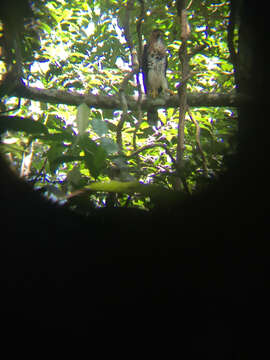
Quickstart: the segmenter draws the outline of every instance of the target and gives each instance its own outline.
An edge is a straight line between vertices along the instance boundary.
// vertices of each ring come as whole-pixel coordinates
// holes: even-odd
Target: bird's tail
[[[159,119],[158,116],[158,112],[157,109],[152,109],[147,111],[147,118],[149,125],[155,126],[155,124],[156,126]]]

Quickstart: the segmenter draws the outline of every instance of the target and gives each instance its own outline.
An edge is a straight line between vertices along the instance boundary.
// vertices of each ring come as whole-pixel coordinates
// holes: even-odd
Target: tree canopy
[[[65,199],[69,205],[81,212],[88,213],[93,207],[114,206],[133,206],[150,210],[160,196],[177,190],[185,194],[201,190],[227,166],[236,149],[237,114],[236,107],[241,100],[235,95],[234,68],[231,48],[237,47],[237,35],[231,27],[229,1],[194,0],[186,3],[186,8],[180,9],[177,1],[148,0],[133,1],[99,0],[94,1],[80,0],[35,1],[32,9],[38,21],[27,24],[24,34],[18,37],[19,49],[13,48],[14,63],[20,66],[20,81],[13,82],[5,77],[9,70],[6,53],[2,56],[0,66],[2,77],[0,85],[2,115],[0,122],[0,131],[4,134],[2,148],[20,174],[42,191],[59,199]],[[143,91],[140,69],[140,62],[143,46],[154,28],[163,29],[168,49],[168,68],[167,75],[169,87],[174,93],[169,99],[148,100]],[[146,109],[153,106],[157,106],[160,120],[154,127],[147,123]]]

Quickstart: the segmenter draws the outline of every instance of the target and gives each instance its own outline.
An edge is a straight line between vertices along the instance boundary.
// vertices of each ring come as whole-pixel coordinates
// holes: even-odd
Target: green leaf
[[[143,184],[137,181],[124,182],[118,181],[112,181],[108,182],[96,182],[86,186],[85,189],[93,191],[102,192],[123,193],[132,194],[137,193],[141,194],[145,196],[150,196],[155,202],[162,203],[167,203],[167,202],[171,204],[175,201],[179,201],[179,197],[184,197],[184,195],[178,192],[166,189],[158,185],[154,184]]]
[[[50,26],[43,22],[40,22],[39,27],[40,25],[41,30],[42,29],[49,34],[52,32],[50,31],[52,31]]]
[[[23,131],[27,133],[32,135],[39,134],[48,134],[48,131],[45,125],[37,121],[35,121],[29,118],[24,118],[16,116],[0,116],[0,133],[2,133],[8,130],[17,131]]]
[[[85,131],[87,128],[89,124],[89,120],[90,110],[88,106],[84,103],[83,103],[78,106],[77,111],[76,117],[76,121],[78,128],[79,134],[82,135]]]
[[[108,133],[108,126],[106,122],[101,119],[96,118],[91,121],[91,126],[97,135],[102,136]]]
[[[101,138],[100,141],[101,146],[105,149],[108,154],[112,154],[118,152],[119,148],[117,144],[117,143],[114,142],[113,139],[109,138]]]
[[[98,148],[97,146],[94,153],[86,153],[84,159],[85,159],[85,163],[90,172],[91,175],[95,178],[97,178],[100,174],[102,170],[103,170],[105,166],[106,154],[103,148],[99,146]]]
[[[86,135],[88,134],[83,134],[85,135],[80,136],[78,143],[80,147],[85,153],[85,158],[84,156],[85,163],[91,174],[94,178],[97,178],[100,174],[102,170],[105,166],[106,156],[106,152],[103,148],[103,147],[97,144]]]
[[[83,159],[83,157],[79,156],[65,155],[63,155],[56,158],[51,162],[50,163],[50,167],[52,172],[55,172],[60,165],[66,163],[77,161],[82,161]]]
[[[162,190],[160,191],[165,190],[155,185],[146,185],[141,183],[137,181],[125,182],[115,181],[111,181],[109,182],[99,182],[93,183],[85,187],[87,189],[94,191],[110,192],[127,193],[132,194],[136,193],[140,193],[146,195],[150,195],[156,192]]]
[[[84,134],[80,136],[79,135],[78,143],[79,147],[87,153],[91,153],[94,154],[98,145],[97,146],[96,142],[89,138],[88,134]]]
[[[38,136],[38,138],[44,141],[51,141],[60,142],[64,141],[71,142],[73,141],[75,137],[71,135],[71,134],[66,131],[61,132],[47,135],[44,135]]]

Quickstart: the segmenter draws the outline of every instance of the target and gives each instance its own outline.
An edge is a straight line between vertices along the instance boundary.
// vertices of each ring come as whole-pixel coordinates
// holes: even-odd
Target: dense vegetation
[[[151,208],[153,191],[179,190],[184,193],[197,191],[206,185],[226,167],[236,147],[235,137],[237,122],[235,109],[224,106],[212,107],[208,104],[188,108],[185,114],[184,133],[184,148],[181,155],[181,165],[177,153],[179,142],[179,107],[159,106],[159,123],[154,127],[147,123],[145,110],[141,105],[143,99],[141,77],[136,73],[134,56],[140,58],[142,47],[154,28],[163,29],[168,49],[169,70],[167,75],[170,89],[177,95],[183,83],[187,84],[187,93],[211,93],[215,94],[234,93],[233,67],[227,42],[227,31],[229,20],[229,1],[192,0],[186,12],[191,32],[187,41],[190,71],[188,79],[183,79],[179,51],[182,41],[175,1],[153,1],[79,0],[71,1],[57,0],[37,2],[33,10],[39,20],[35,25],[29,24],[25,38],[21,42],[23,81],[26,86],[89,95],[120,96],[120,109],[98,104],[89,108],[83,101],[75,106],[66,104],[62,93],[56,93],[55,102],[48,101],[41,95],[34,100],[25,95],[20,100],[11,93],[2,98],[1,111],[8,111],[7,115],[17,116],[1,124],[1,130],[4,134],[2,149],[23,177],[27,179],[48,195],[60,199],[67,198],[71,206],[84,213],[97,206],[135,206],[146,209]],[[125,107],[125,100],[135,98],[135,105],[133,109]],[[151,187],[146,191],[136,181],[146,184],[157,184],[158,188]],[[6,72],[6,64],[2,60],[0,67],[2,73]],[[92,192],[77,192],[90,187]],[[129,187],[121,182],[130,182]]]

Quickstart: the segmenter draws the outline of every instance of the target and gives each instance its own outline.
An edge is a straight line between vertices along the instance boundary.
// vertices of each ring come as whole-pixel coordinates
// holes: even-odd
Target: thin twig
[[[0,112],[0,115],[7,113],[13,112],[19,109],[20,109],[21,105],[21,98],[18,98],[18,104],[14,107]]]
[[[198,53],[204,50],[208,45],[209,44],[204,43],[203,44],[196,46],[192,49],[191,50],[188,55],[189,57],[190,58],[191,58],[197,54]]]
[[[173,155],[167,146],[167,145],[160,143],[157,143],[153,144],[149,144],[142,147],[138,149],[131,154],[126,157],[131,158],[136,156],[140,153],[146,150],[157,147],[160,147],[164,149],[166,153],[170,158],[173,164],[175,164],[176,161]]]
[[[200,72],[190,71],[186,76],[186,77],[181,79],[180,87],[187,83],[188,81],[189,80],[194,76],[198,74]]]

